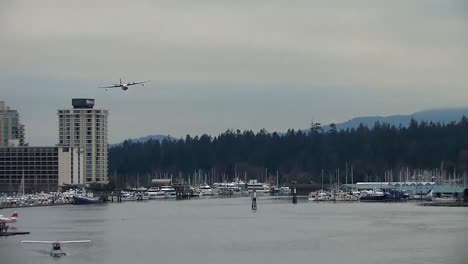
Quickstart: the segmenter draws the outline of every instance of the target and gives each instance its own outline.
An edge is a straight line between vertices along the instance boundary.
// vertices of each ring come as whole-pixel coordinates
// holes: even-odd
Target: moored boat
[[[319,191],[313,192],[312,191],[309,195],[308,200],[311,201],[331,201],[331,194],[326,192],[322,190]]]
[[[394,202],[405,201],[408,199],[409,195],[404,192],[395,190],[379,191],[381,190],[373,190],[369,191],[365,191],[361,192],[361,196],[359,200],[363,202]]]
[[[165,192],[156,187],[151,187],[148,191],[148,195],[150,200],[153,199],[160,199],[165,198]]]
[[[174,187],[170,186],[163,186],[159,189],[164,192],[164,198],[176,198],[177,194],[176,196],[176,191]]]
[[[214,194],[214,192],[212,188],[208,185],[202,185],[204,186],[200,186],[199,191],[199,196],[213,196]]]
[[[121,201],[136,201],[137,199],[137,198],[134,193],[126,192],[122,192],[121,195]]]
[[[99,204],[103,202],[99,197],[92,197],[75,195],[73,197],[73,204],[77,205],[94,204]]]
[[[254,190],[257,194],[257,195],[261,194],[260,195],[271,192],[270,191],[270,187],[268,184],[259,182],[256,180],[250,180],[247,184],[247,190],[250,194],[254,192]]]

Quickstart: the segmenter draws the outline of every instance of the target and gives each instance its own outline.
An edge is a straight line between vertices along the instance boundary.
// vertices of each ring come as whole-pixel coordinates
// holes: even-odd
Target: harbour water
[[[412,203],[317,203],[301,200],[294,206],[290,200],[261,197],[257,199],[258,209],[255,213],[251,210],[249,198],[172,200],[133,202],[83,206],[72,205],[15,209],[20,215],[19,223],[14,224],[19,230],[30,231],[31,235],[0,238],[0,264],[29,263],[113,263],[188,263],[192,264],[221,263],[344,263],[351,264],[374,263],[434,263],[457,264],[468,263],[468,209],[461,207],[422,207]],[[58,259],[53,259],[48,255],[49,245],[20,244],[20,240],[70,240],[89,239],[93,242],[89,245],[62,246],[69,255]],[[13,210],[0,210],[0,214],[9,215]]]

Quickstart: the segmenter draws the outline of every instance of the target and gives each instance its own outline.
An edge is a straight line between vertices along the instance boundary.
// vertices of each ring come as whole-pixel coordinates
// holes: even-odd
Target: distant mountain
[[[438,123],[437,122],[443,123],[458,122],[464,116],[468,117],[468,107],[461,108],[454,108],[438,109],[428,110],[417,112],[407,115],[395,115],[383,117],[384,116],[377,116],[357,117],[345,122],[336,124],[337,130],[341,130],[351,128],[355,128],[362,124],[365,126],[372,127],[374,126],[375,122],[386,123],[397,126],[401,125],[405,127],[409,125],[411,119],[413,118],[420,123],[422,121]],[[326,131],[330,129],[329,125],[322,124],[322,128]]]
[[[169,135],[150,135],[146,136],[134,139],[128,139],[126,140],[130,140],[133,142],[141,142],[143,143],[152,140],[157,140],[161,142],[165,139],[171,140],[175,140],[175,138],[174,138]],[[110,144],[110,147],[118,146],[124,143],[122,142],[114,144]]]
[[[458,122],[464,116],[468,117],[468,107],[461,108],[455,108],[437,109],[421,111],[407,115],[375,116],[357,117],[345,122],[336,124],[337,130],[341,130],[351,128],[356,128],[361,124],[368,127],[374,127],[375,122],[386,123],[397,126],[401,125],[404,126],[408,126],[412,118],[419,122],[421,121],[447,123],[454,122],[452,121]],[[166,139],[174,140],[177,139],[168,135],[149,135],[135,139],[128,139],[134,142],[145,142],[151,140],[159,140],[160,142]],[[330,129],[329,125],[322,124],[322,128],[326,131]],[[111,147],[122,145],[123,142],[115,144],[110,144]],[[302,130],[307,131],[308,129]]]

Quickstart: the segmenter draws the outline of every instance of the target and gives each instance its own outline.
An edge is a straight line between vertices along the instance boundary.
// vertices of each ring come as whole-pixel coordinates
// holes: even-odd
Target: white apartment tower
[[[20,123],[19,116],[17,110],[13,110],[6,106],[4,101],[0,101],[0,147],[18,146],[22,146],[25,144],[24,139],[24,125]]]
[[[74,148],[79,148],[83,153],[82,160],[78,159],[72,155],[70,163],[73,165],[83,166],[83,175],[70,175],[75,179],[74,182],[87,184],[92,183],[108,183],[108,154],[107,131],[107,124],[108,110],[100,109],[94,109],[94,99],[78,98],[72,100],[73,109],[66,109],[58,110],[59,128],[59,146]],[[81,170],[77,169],[76,172],[81,174]]]

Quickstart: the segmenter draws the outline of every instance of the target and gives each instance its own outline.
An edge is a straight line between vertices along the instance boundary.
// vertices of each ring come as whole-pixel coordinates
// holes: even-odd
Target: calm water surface
[[[394,204],[372,204],[367,203],[339,204],[314,203],[303,201],[293,206],[290,201],[259,198],[257,212],[250,211],[250,198],[233,198],[229,199],[196,199],[185,201],[152,201],[84,206],[64,206],[18,209],[21,221],[15,225],[21,230],[30,231],[31,235],[0,238],[0,264],[33,263],[178,263],[202,264],[213,263],[341,263],[352,264],[375,263],[452,263],[457,264],[468,263],[468,208],[419,207],[412,203]],[[89,239],[93,241],[90,245],[62,246],[69,255],[56,260],[48,256],[49,245],[20,244],[20,240],[66,240]],[[0,214],[8,215],[14,210],[0,210]]]

